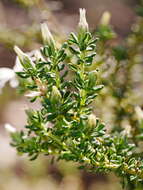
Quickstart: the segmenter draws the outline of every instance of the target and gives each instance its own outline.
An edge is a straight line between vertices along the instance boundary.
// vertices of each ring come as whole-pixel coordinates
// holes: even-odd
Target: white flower
[[[79,28],[81,29],[88,30],[88,24],[86,20],[86,10],[81,8],[78,10],[80,11],[80,15]]]
[[[10,86],[13,88],[14,88],[18,87],[19,83],[18,78],[17,80],[16,75],[14,78],[9,81]]]
[[[50,32],[48,27],[46,23],[42,23],[41,26],[42,37],[43,39],[44,44],[49,45],[52,43],[53,44],[54,44],[54,40],[52,35],[51,32]]]
[[[105,11],[102,16],[101,19],[100,23],[103,25],[108,25],[110,21],[111,17],[111,16],[110,12],[106,11]]]
[[[143,113],[142,109],[138,106],[136,106],[135,109],[136,115],[138,120],[143,120]]]
[[[10,86],[13,88],[17,87],[18,85],[18,79],[17,81],[15,73],[12,69],[3,67],[1,68],[0,69],[0,90],[4,87],[7,82],[10,82]]]
[[[37,91],[33,91],[25,95],[26,97],[31,98],[38,96],[42,95],[41,94],[41,92]]]
[[[10,133],[15,133],[16,132],[16,128],[14,128],[11,124],[7,123],[6,123],[4,127],[5,127],[6,130]]]

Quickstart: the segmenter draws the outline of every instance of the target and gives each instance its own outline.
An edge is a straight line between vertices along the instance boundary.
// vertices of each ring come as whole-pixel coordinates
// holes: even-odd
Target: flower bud
[[[78,26],[79,26],[79,29],[83,30],[88,31],[88,24],[86,20],[86,10],[81,8],[79,9],[80,13],[80,18]]]
[[[53,86],[52,89],[51,98],[53,102],[59,102],[59,101],[61,98],[61,94],[57,87],[55,86]]]
[[[29,67],[35,66],[34,65],[34,64],[30,57],[25,53],[17,46],[14,46],[14,50],[16,53],[19,59],[21,64],[22,64],[23,67],[27,69]]]
[[[8,131],[10,133],[15,133],[16,132],[16,128],[15,128],[11,125],[7,123],[6,123],[4,127],[5,127],[6,131]]]
[[[94,114],[90,114],[88,117],[88,125],[91,127],[95,127],[97,122],[97,119],[95,115]]]
[[[138,120],[143,120],[143,113],[142,109],[138,106],[135,107],[136,116]]]
[[[23,52],[22,51],[18,46],[14,46],[14,50],[18,56],[21,61],[24,62],[25,58],[29,58],[28,55]]]
[[[105,11],[102,16],[100,22],[101,25],[108,25],[110,21],[111,17],[111,16],[110,12],[106,11]]]
[[[124,129],[122,132],[123,137],[124,136],[131,137],[131,134],[132,130],[131,132],[132,128],[128,121],[124,121],[123,120],[122,125]]]
[[[21,61],[17,55],[15,62],[15,64],[13,68],[14,72],[23,72],[23,66],[21,65]],[[34,68],[35,63],[34,65],[35,58],[34,57],[35,50],[30,52],[24,53],[20,50],[20,54],[21,52],[27,56],[29,57],[27,58],[29,58],[32,65]],[[16,46],[13,48],[17,48],[15,50],[18,55],[17,51],[18,53],[19,49],[18,51],[19,48]]]
[[[42,23],[41,25],[41,29],[43,41],[45,45],[53,45],[54,44],[54,40],[52,35],[51,32],[50,32],[48,27],[46,23]]]

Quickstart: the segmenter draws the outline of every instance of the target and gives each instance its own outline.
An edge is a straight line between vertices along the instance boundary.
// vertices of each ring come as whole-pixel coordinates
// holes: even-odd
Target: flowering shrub
[[[19,153],[27,153],[31,160],[37,159],[39,154],[50,155],[54,156],[58,160],[73,161],[79,163],[79,167],[94,172],[100,172],[104,173],[113,172],[122,179],[123,185],[128,185],[142,183],[143,177],[143,162],[140,155],[135,153],[136,145],[135,140],[128,135],[127,130],[123,133],[119,130],[120,124],[109,133],[106,132],[105,124],[98,118],[93,113],[92,103],[104,86],[98,82],[103,80],[98,78],[98,65],[95,61],[96,55],[96,49],[97,39],[90,33],[86,19],[84,9],[80,9],[80,20],[77,33],[71,33],[67,41],[60,45],[55,41],[45,23],[41,25],[42,36],[44,45],[40,50],[35,52],[35,57],[31,57],[24,53],[16,46],[14,49],[22,66],[21,70],[16,72],[19,78],[20,88],[32,102],[40,100],[41,108],[38,110],[27,110],[27,123],[25,131],[15,131],[8,123],[6,127],[11,133],[12,140],[11,145],[15,147]],[[104,19],[101,24],[103,28],[98,28],[98,32],[101,37],[102,46],[106,40],[106,33],[109,31],[111,39],[114,35],[113,30],[108,30],[104,25],[109,21]],[[126,52],[123,48],[119,47],[113,50],[114,57],[119,61],[126,58]],[[136,112],[141,115],[142,112],[138,106]],[[115,75],[111,75],[114,84],[116,81]],[[114,86],[111,86],[110,91],[115,92]],[[89,70],[93,66],[95,70]],[[120,100],[120,96],[116,96],[117,99]],[[139,136],[142,131],[138,131]]]

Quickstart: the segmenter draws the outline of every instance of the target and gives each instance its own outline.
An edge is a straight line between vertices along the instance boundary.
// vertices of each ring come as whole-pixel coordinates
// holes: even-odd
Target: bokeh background
[[[130,34],[133,23],[137,20],[137,16],[134,9],[139,5],[139,0],[61,0],[0,0],[0,67],[8,67],[12,68],[14,65],[16,56],[13,50],[13,46],[16,44],[26,52],[37,48],[41,46],[40,23],[46,20],[52,32],[57,39],[64,40],[70,31],[75,31],[78,21],[78,8],[86,8],[87,12],[87,19],[92,30],[94,31],[99,23],[103,13],[108,10],[111,14],[111,22],[112,27],[118,36],[112,43],[120,43]],[[117,178],[113,174],[107,175],[96,174],[91,174],[85,171],[78,170],[75,164],[66,162],[52,163],[52,158],[42,156],[36,160],[31,162],[26,157],[17,155],[14,149],[9,144],[10,139],[4,128],[4,123],[10,123],[16,127],[20,131],[26,122],[26,116],[24,112],[25,108],[31,106],[23,96],[17,95],[16,90],[12,88],[7,84],[0,94],[0,190],[28,190],[32,189],[37,190],[63,190],[61,189],[70,190],[104,190],[106,187],[106,190],[120,190],[121,187]]]

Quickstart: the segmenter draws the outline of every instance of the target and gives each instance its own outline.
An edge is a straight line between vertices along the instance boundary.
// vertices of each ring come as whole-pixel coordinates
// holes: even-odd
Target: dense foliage
[[[89,31],[85,16],[85,10],[80,9],[80,20],[77,33],[71,33],[67,41],[60,45],[53,38],[45,23],[41,26],[44,45],[40,50],[35,52],[35,57],[31,57],[24,53],[16,46],[15,49],[23,69],[17,73],[20,83],[20,90],[27,93],[26,95],[32,102],[39,101],[41,105],[40,110],[27,110],[27,121],[26,130],[19,132],[12,131],[12,145],[21,153],[27,153],[32,161],[36,159],[40,153],[47,155],[51,155],[58,160],[71,160],[79,163],[79,167],[94,172],[103,172],[101,173],[113,172],[121,178],[123,186],[129,186],[130,190],[134,188],[137,183],[142,183],[143,177],[143,167],[142,154],[137,152],[138,141],[142,139],[142,119],[137,120],[131,117],[134,111],[134,107],[123,102],[131,90],[131,79],[130,75],[132,66],[136,63],[132,57],[140,54],[142,43],[142,37],[137,44],[136,52],[132,53],[133,46],[129,43],[127,47],[123,46],[110,47],[106,52],[106,41],[115,37],[111,27],[106,24],[105,19],[97,29],[96,33],[100,38],[99,42]],[[101,110],[104,105],[105,100],[108,96],[112,95],[116,102],[113,106],[111,111],[115,112],[115,116],[113,124],[109,131],[103,122],[94,115],[93,110],[93,102],[99,93],[101,89]],[[111,52],[115,63],[114,72],[108,75],[109,79],[102,78],[102,73],[104,76],[107,70],[103,65],[109,57],[107,56]],[[130,36],[128,42],[137,42],[137,40],[130,40],[142,35],[142,30],[138,29],[139,35],[135,32]],[[126,77],[118,78],[118,74],[122,71]],[[102,94],[103,85],[99,83],[101,82],[105,85],[106,91]],[[130,132],[129,125],[132,125],[136,129]],[[137,113],[142,113],[139,107],[135,108]],[[96,50],[98,53],[98,60],[96,57]],[[128,124],[128,128],[123,126]],[[101,75],[98,77],[98,72]]]

